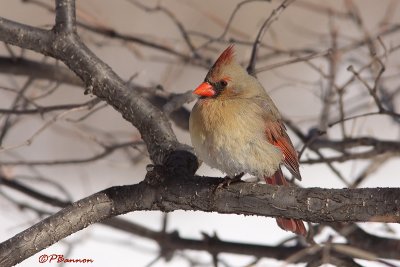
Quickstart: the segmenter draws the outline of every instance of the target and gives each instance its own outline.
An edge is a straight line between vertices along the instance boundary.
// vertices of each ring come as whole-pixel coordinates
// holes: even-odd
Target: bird
[[[236,61],[234,45],[230,45],[222,53],[209,70],[204,81],[192,92],[199,97],[191,112],[189,122],[189,130],[192,144],[197,157],[211,167],[218,169],[227,174],[228,177],[240,177],[244,172],[264,179],[267,184],[281,186],[290,186],[282,172],[281,165],[285,166],[295,178],[301,180],[298,156],[288,135],[280,113],[272,100],[256,77],[251,75]],[[276,219],[278,226],[284,230],[293,232],[298,235],[307,236],[307,231],[303,222],[297,219],[278,217]]]

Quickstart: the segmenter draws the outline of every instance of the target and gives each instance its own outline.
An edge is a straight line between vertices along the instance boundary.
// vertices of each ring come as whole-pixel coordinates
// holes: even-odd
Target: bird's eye
[[[225,88],[227,85],[228,84],[227,81],[223,80],[221,80],[220,82],[219,80],[219,85],[221,88]]]

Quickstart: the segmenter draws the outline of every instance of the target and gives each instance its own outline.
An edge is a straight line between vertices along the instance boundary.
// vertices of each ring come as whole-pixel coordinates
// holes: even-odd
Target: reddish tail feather
[[[289,231],[290,231],[299,235],[305,236],[307,235],[307,231],[304,225],[303,221],[300,220],[284,218],[278,217],[276,219],[278,226],[284,230]],[[272,177],[265,177],[266,182],[269,184],[274,185],[285,186],[289,186],[289,184],[286,180],[280,168],[279,168]]]

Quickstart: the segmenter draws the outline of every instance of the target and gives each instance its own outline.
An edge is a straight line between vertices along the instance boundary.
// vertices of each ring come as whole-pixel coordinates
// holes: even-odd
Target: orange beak
[[[194,94],[205,97],[209,97],[214,96],[216,92],[211,84],[207,82],[202,82],[193,92]]]

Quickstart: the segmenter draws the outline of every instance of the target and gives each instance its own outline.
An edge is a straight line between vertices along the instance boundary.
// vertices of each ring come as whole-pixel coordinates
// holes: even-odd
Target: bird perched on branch
[[[281,172],[281,163],[298,179],[301,180],[297,154],[287,133],[279,112],[272,100],[257,79],[247,73],[245,69],[236,62],[234,52],[234,47],[231,45],[222,53],[209,71],[204,81],[192,92],[200,97],[191,112],[189,125],[192,144],[199,158],[211,167],[221,170],[230,177],[234,177],[242,173],[246,173],[264,178],[268,184],[284,186],[290,185]],[[302,221],[288,218],[277,218],[277,223],[282,229],[290,231],[300,235],[306,235],[307,231]]]

